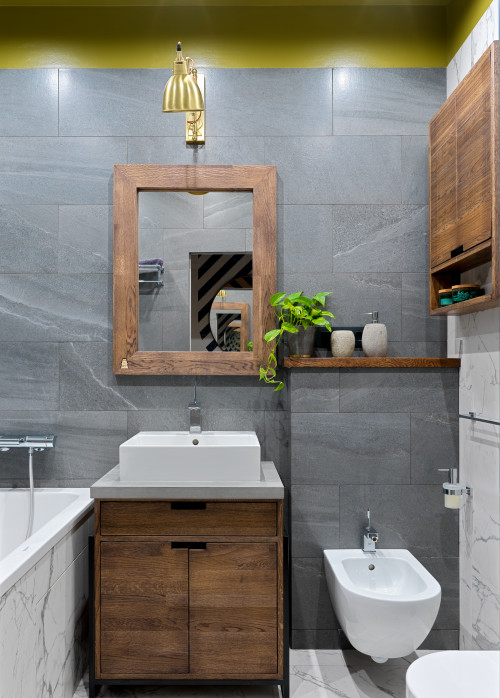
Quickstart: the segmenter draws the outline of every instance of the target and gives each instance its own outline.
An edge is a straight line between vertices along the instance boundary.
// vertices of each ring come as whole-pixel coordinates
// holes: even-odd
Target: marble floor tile
[[[424,650],[419,650],[404,658],[390,660],[384,664],[376,664],[367,656],[352,650],[310,650],[290,650],[290,698],[331,698],[337,696],[344,698],[405,698],[405,676],[410,663],[428,652]],[[104,687],[99,694],[103,698],[145,698],[150,696],[159,698],[279,698],[280,692],[277,687],[248,686],[244,687],[209,687],[184,687],[153,688],[130,688]],[[73,698],[88,698],[88,681],[86,676],[79,686]]]

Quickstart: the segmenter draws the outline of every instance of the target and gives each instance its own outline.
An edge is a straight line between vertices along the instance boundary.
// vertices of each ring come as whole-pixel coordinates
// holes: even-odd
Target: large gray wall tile
[[[265,434],[264,451],[266,459],[270,460],[274,462],[285,485],[290,484],[290,442],[291,438],[290,431],[290,417],[289,412],[282,410],[265,410]]]
[[[191,195],[187,192],[168,191],[164,192],[147,191],[139,193],[139,226],[140,230],[154,228],[164,229],[171,228],[183,228],[187,229],[196,228],[203,228],[203,197]]]
[[[0,205],[49,204],[107,204],[112,202],[112,186],[113,164],[126,162],[127,152],[125,139],[117,138],[0,138]]]
[[[447,342],[427,342],[423,341],[419,342],[394,342],[388,341],[388,356],[409,357],[447,357]]]
[[[266,164],[276,165],[278,172],[278,203],[291,204],[394,204],[401,203],[401,139],[397,137],[334,136],[330,137],[297,137],[293,139],[265,138],[265,150]]]
[[[37,486],[89,486],[98,479],[118,462],[118,447],[126,438],[126,412],[67,412],[45,411],[41,413],[22,410],[22,412],[0,412],[0,432],[9,433],[26,432],[53,433],[57,436],[55,449],[35,455],[35,481]],[[28,473],[26,453],[20,454],[9,452],[6,459],[2,458],[2,467],[19,485],[25,485]]]
[[[419,648],[423,650],[436,650],[440,651],[447,650],[459,650],[459,633],[458,629],[448,630],[438,630],[432,629]]]
[[[13,207],[0,207],[0,273],[34,273],[53,272],[57,270],[58,220],[58,211],[57,206],[24,206],[20,205]]]
[[[444,414],[411,414],[411,483],[424,484],[440,483],[446,480],[446,473],[437,472],[439,468],[445,468],[458,467],[459,459],[458,436],[458,418],[454,413]]]
[[[403,274],[402,281],[402,341],[445,341],[447,330],[446,317],[429,316],[429,287],[428,274],[424,273]]]
[[[12,341],[36,342],[57,341],[109,341],[111,329],[110,307],[111,291],[110,287],[111,276],[107,274],[0,274],[0,336],[5,337]]]
[[[300,558],[314,557],[319,558],[323,555],[323,549],[339,548],[339,487],[324,485],[301,485],[291,487],[292,548],[292,556]]]
[[[248,231],[244,229],[212,229],[202,228],[200,229],[167,229],[163,231],[163,239],[162,248],[166,266],[170,269],[187,269],[189,265],[189,253],[228,252],[244,252],[248,249],[247,240],[247,231],[252,236],[252,230]],[[140,232],[140,245],[143,240],[143,233],[149,235],[157,231],[148,230]],[[153,248],[154,243],[150,243],[149,248],[153,257],[153,251],[159,247]]]
[[[326,629],[333,628],[336,624],[335,618],[327,586],[324,570],[323,558],[299,558],[295,557],[292,563],[292,627],[299,629]]]
[[[108,69],[104,70],[92,69],[61,69],[60,74],[60,136],[152,136],[160,134],[167,136],[182,133],[185,126],[185,115],[181,113],[162,113],[162,101],[164,86],[172,73],[172,69]]]
[[[60,380],[61,410],[99,410],[176,409],[186,407],[192,398],[194,378],[189,376],[114,376],[112,372],[112,344],[101,344],[93,342],[64,343],[61,349]]]
[[[219,165],[260,165],[265,164],[263,137],[209,137],[207,132],[207,141],[204,145],[187,146],[183,136],[170,137],[128,138],[128,163],[174,164]],[[184,132],[186,127],[182,126],[180,133]]]
[[[331,291],[332,295],[326,298],[326,308],[336,315],[332,326],[361,326],[370,320],[366,314],[374,310],[379,310],[379,320],[387,326],[389,340],[398,342],[401,338],[401,274],[395,273],[336,273],[332,274],[320,273],[290,273],[278,274],[278,290],[289,293],[300,290],[309,296],[319,291]]]
[[[43,69],[25,69],[0,70],[0,103],[2,107],[0,117],[0,136],[56,136],[58,132],[58,70],[53,68]]]
[[[295,369],[288,372],[288,380],[290,399],[290,410],[294,413],[307,412],[305,413],[334,412],[339,412],[339,370],[319,371],[314,369]]]
[[[59,236],[58,267],[59,273],[112,273],[113,243],[113,211],[112,206],[104,205],[93,206],[81,205],[59,206]]]
[[[454,369],[404,369],[396,371],[389,369],[340,369],[340,411],[345,412],[396,412],[447,413],[455,414],[458,410],[458,371]]]
[[[194,198],[201,198],[203,205],[203,224],[205,228],[235,228],[252,229],[253,225],[253,196],[251,192],[209,192],[206,196]]]
[[[415,204],[428,205],[429,201],[428,152],[428,135],[424,136],[410,136],[402,138],[402,202],[406,204]]]
[[[366,525],[366,511],[370,508],[372,524],[379,533],[378,549],[405,548],[418,557],[458,557],[458,512],[446,509],[443,502],[442,488],[437,485],[342,485],[340,489],[340,548],[358,548],[362,527]]]
[[[428,558],[422,557],[418,559],[423,565],[438,582],[441,586],[441,602],[437,618],[433,626],[433,630],[453,630],[459,627],[459,557],[434,557]]]
[[[288,272],[319,273],[332,271],[332,206],[304,205],[279,205],[278,210],[278,228],[277,232],[278,246],[278,261],[277,268],[280,273]]]
[[[332,206],[333,224],[333,272],[384,272],[424,271],[428,264],[427,244],[428,234],[428,209],[424,206]]]
[[[243,133],[248,136],[263,136],[332,135],[332,74],[330,69],[244,69],[205,70],[206,78],[207,129],[214,136],[237,136]]]
[[[293,437],[292,456],[292,483],[297,484],[388,483],[410,483],[410,420],[407,414],[299,414],[291,413],[291,429]]]
[[[333,70],[333,84],[334,106],[333,121],[334,135],[428,135],[428,123],[446,99],[446,77],[441,69],[410,69],[398,68],[392,69],[341,68]]]
[[[59,384],[58,345],[49,343],[17,342],[0,341],[0,410],[53,410],[59,408]],[[9,338],[9,333],[0,332],[2,339]]]

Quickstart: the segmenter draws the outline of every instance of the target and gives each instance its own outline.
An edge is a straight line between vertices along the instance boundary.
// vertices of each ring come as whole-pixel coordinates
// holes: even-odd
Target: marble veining
[[[0,599],[0,698],[66,698],[72,694],[83,673],[87,660],[86,635],[87,631],[88,569],[87,539],[91,520],[86,520],[63,538],[31,569],[10,589]],[[11,635],[15,631],[15,642]]]
[[[500,649],[500,643],[500,427],[460,420],[459,447],[460,480],[473,488],[473,496],[465,499],[460,514],[460,626],[459,640],[461,649]],[[500,420],[500,309],[496,308],[473,314],[448,318],[448,356],[460,356],[462,360],[459,385],[459,411],[463,414],[474,411],[478,417],[493,420]],[[499,38],[499,0],[494,0],[490,5],[450,63],[447,70],[447,95],[452,92],[493,41]]]

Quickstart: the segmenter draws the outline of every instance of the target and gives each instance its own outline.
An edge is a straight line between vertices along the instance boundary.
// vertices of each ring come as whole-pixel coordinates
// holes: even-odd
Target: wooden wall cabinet
[[[204,508],[190,509],[193,504],[166,501],[96,500],[95,561],[95,677],[97,681],[124,679],[148,682],[167,680],[282,680],[283,674],[283,556],[282,501],[249,502],[210,501],[203,504]]]
[[[429,135],[430,221],[430,314],[460,314],[499,305],[498,255],[499,240],[498,235],[498,42],[494,42],[463,80],[430,122]],[[484,264],[491,265],[491,291],[478,298],[451,306],[439,307],[439,289],[470,281],[470,271]],[[461,277],[465,272],[469,272],[469,278]]]

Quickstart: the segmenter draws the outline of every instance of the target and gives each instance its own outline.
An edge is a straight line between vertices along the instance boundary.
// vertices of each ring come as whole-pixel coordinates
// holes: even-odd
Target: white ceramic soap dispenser
[[[372,319],[371,323],[365,325],[362,335],[362,347],[364,352],[367,357],[385,357],[387,354],[388,342],[386,326],[378,322],[378,311],[372,311],[374,312],[364,314],[371,315]]]

